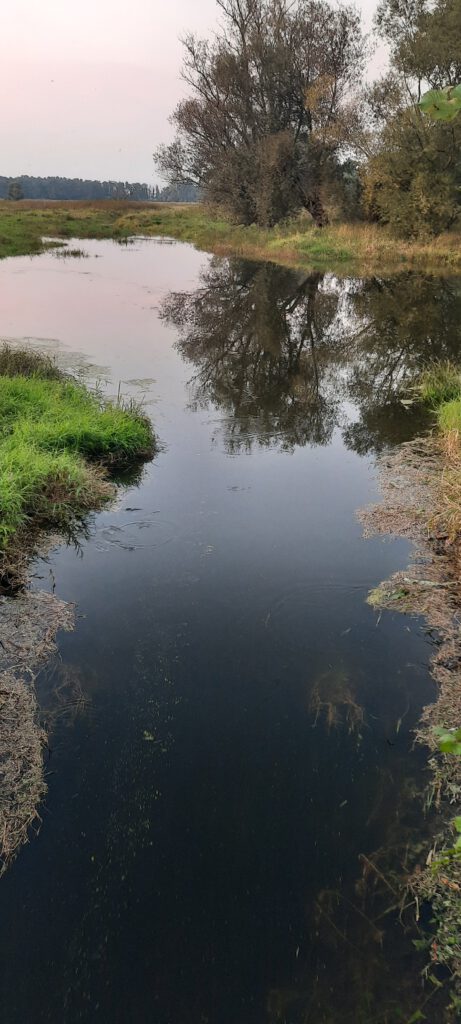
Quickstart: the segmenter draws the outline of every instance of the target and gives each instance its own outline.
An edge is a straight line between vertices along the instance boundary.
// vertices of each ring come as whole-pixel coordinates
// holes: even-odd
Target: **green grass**
[[[440,429],[444,435],[452,431],[461,431],[461,398],[442,403],[438,411],[438,421]]]
[[[111,496],[112,491],[102,467],[119,467],[153,454],[153,438],[151,425],[138,411],[103,402],[79,384],[62,376],[50,360],[24,350],[15,351],[5,346],[0,352],[0,551],[5,552],[24,527],[44,524],[68,528],[90,508],[96,507]]]
[[[461,371],[458,367],[447,361],[433,364],[425,370],[421,376],[418,387],[423,402],[435,408],[439,407],[444,403],[461,397]]]
[[[42,238],[67,239],[114,239],[122,242],[135,235],[171,237],[191,243],[201,249],[222,255],[271,260],[285,265],[345,272],[391,272],[403,267],[419,266],[429,269],[448,269],[461,266],[461,241],[459,233],[449,233],[431,241],[407,242],[393,238],[385,228],[376,225],[335,223],[324,229],[316,229],[306,214],[269,229],[235,224],[201,204],[148,204],[123,201],[73,202],[62,203],[24,201],[17,203],[0,201],[0,257],[41,252],[46,245]]]

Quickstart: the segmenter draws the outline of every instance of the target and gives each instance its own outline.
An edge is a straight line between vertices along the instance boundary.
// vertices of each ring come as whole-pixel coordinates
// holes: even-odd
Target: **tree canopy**
[[[190,88],[191,96],[180,102],[171,118],[178,132],[172,144],[160,148],[155,156],[162,172],[172,184],[191,180],[201,187],[205,196],[229,210],[240,222],[270,225],[303,206],[310,212],[319,226],[328,221],[322,192],[331,175],[339,149],[347,136],[350,93],[362,69],[364,49],[358,14],[348,6],[337,8],[322,0],[217,0],[222,16],[222,29],[212,42],[189,35],[184,38],[183,76]]]
[[[458,220],[461,210],[461,118],[457,118],[458,84],[461,80],[461,0],[438,0],[435,4],[425,0],[381,0],[377,16],[377,26],[391,46],[391,73],[369,91],[367,113],[370,148],[364,169],[365,205],[369,215],[389,225],[396,233],[409,236],[424,233],[438,233],[451,227]],[[433,115],[427,118],[425,110]]]

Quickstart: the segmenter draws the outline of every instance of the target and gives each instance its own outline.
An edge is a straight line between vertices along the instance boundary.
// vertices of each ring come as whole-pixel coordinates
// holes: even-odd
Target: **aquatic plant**
[[[328,729],[341,727],[346,724],[349,733],[356,733],[360,735],[360,729],[364,721],[364,709],[354,698],[347,673],[341,667],[321,673],[314,683],[309,703],[309,709],[315,716],[315,725],[320,715],[323,716]]]

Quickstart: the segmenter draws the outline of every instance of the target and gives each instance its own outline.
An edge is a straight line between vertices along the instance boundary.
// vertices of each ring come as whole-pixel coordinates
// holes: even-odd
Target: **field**
[[[335,224],[323,229],[314,228],[308,215],[267,230],[252,226],[246,227],[233,224],[200,205],[145,204],[114,201],[82,202],[0,201],[0,257],[38,253],[51,243],[42,239],[111,238],[122,242],[135,235],[171,237],[191,243],[201,249],[224,255],[270,260],[287,265],[328,270],[364,272],[389,271],[411,266],[442,271],[461,267],[461,233],[448,233],[433,239],[409,241],[396,240],[384,228],[368,224]]]

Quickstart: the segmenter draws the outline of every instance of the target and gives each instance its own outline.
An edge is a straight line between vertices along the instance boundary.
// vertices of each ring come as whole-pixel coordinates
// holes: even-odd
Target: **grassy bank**
[[[442,269],[461,267],[461,234],[450,233],[428,241],[405,242],[394,238],[382,227],[362,224],[336,224],[321,230],[314,227],[307,216],[269,230],[235,225],[214,215],[202,205],[145,204],[113,201],[85,202],[40,202],[24,201],[17,203],[2,201],[0,205],[0,257],[41,252],[43,248],[42,238],[111,238],[122,241],[134,235],[172,237],[195,244],[198,248],[223,255],[236,255],[253,259],[270,260],[287,265],[343,271],[349,269],[374,271],[415,265]]]
[[[421,398],[433,411],[440,440],[442,468],[437,509],[432,518],[433,526],[446,532],[448,541],[453,546],[457,558],[461,545],[461,370],[449,363],[435,365],[424,373],[420,385]]]
[[[457,734],[461,727],[461,631],[459,626],[461,601],[461,374],[459,367],[446,363],[435,364],[424,372],[415,388],[404,400],[407,406],[424,404],[433,414],[433,429],[431,434],[386,452],[378,463],[383,503],[360,514],[368,534],[392,534],[410,538],[417,544],[414,562],[403,572],[398,572],[370,593],[368,600],[381,616],[383,608],[418,617],[436,642],[430,669],[438,688],[437,699],[425,709],[416,734],[417,741],[428,750],[428,782],[421,814],[430,812],[429,822],[433,836],[431,848],[423,848],[417,836],[418,868],[409,878],[402,875],[402,901],[408,905],[408,893],[414,900],[416,921],[425,920],[418,946],[427,949],[428,966],[426,976],[431,984],[438,985],[449,979],[452,1001],[447,1021],[461,1020],[461,844],[455,846],[461,826],[461,733]]]
[[[153,437],[150,422],[137,411],[103,402],[79,384],[64,376],[48,358],[23,350],[17,350],[4,346],[0,351],[0,572],[5,580],[10,578],[29,547],[31,537],[38,527],[48,527],[70,530],[87,511],[106,502],[113,493],[108,474],[109,470],[151,456],[153,449]]]

